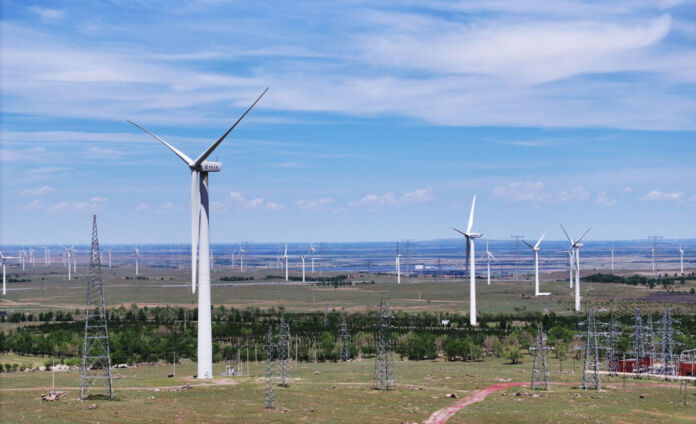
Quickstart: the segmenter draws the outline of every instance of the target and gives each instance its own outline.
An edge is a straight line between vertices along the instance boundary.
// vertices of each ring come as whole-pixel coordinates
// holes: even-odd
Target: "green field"
[[[56,372],[56,389],[66,392],[65,398],[55,402],[44,402],[38,398],[51,387],[51,372],[0,374],[1,417],[3,422],[82,423],[107,422],[180,423],[201,422],[219,423],[238,422],[262,423],[321,422],[383,422],[388,423],[423,422],[433,412],[456,402],[445,394],[454,393],[461,398],[477,390],[502,381],[529,381],[532,359],[526,356],[522,364],[510,365],[500,359],[489,359],[485,362],[405,361],[395,360],[397,387],[394,391],[379,392],[371,389],[374,361],[367,360],[344,363],[300,363],[291,367],[291,387],[275,387],[277,409],[263,409],[263,364],[250,364],[251,377],[217,377],[211,382],[196,381],[189,377],[196,371],[191,362],[177,366],[177,378],[166,378],[173,368],[164,365],[114,370],[121,378],[114,380],[117,400],[77,400],[79,389],[79,371]],[[456,423],[496,422],[500,423],[555,422],[580,423],[594,422],[637,423],[693,423],[696,418],[696,386],[689,386],[686,406],[677,383],[628,379],[624,388],[622,378],[603,377],[603,391],[582,390],[576,386],[582,380],[580,362],[574,374],[572,361],[564,361],[564,373],[560,375],[559,362],[550,360],[551,381],[555,383],[549,392],[538,391],[539,397],[515,396],[516,392],[529,393],[528,385],[497,392],[457,413],[449,422]],[[184,392],[168,391],[172,386],[193,383],[193,389]],[[215,364],[215,373],[219,374],[224,364]],[[87,408],[93,404],[99,405],[95,410]]]
[[[403,279],[402,285],[396,285],[391,276],[363,274],[355,278],[356,282],[375,281],[375,284],[357,284],[351,287],[332,287],[286,283],[276,279],[266,280],[264,276],[281,274],[274,270],[256,270],[243,276],[254,276],[257,280],[247,283],[226,283],[219,280],[220,276],[242,276],[238,271],[214,271],[212,277],[212,304],[238,308],[251,307],[267,308],[282,305],[289,311],[323,310],[326,301],[332,309],[351,311],[373,308],[383,293],[387,295],[393,307],[407,311],[435,311],[468,312],[468,280]],[[191,293],[189,272],[181,270],[142,267],[142,273],[148,280],[133,280],[130,268],[122,267],[102,270],[107,305],[172,305],[194,307],[198,298]],[[15,275],[32,281],[8,284],[9,292],[0,301],[0,308],[9,311],[37,312],[48,309],[64,309],[71,310],[84,307],[86,277],[84,268],[78,268],[77,278],[67,282],[64,267],[36,267]],[[558,314],[573,313],[573,294],[563,273],[542,275],[542,291],[550,291],[552,296],[534,298],[532,281],[493,281],[489,287],[483,279],[479,279],[477,286],[479,313],[489,313],[535,311],[553,311]],[[648,298],[664,291],[662,287],[648,288],[644,286],[584,282],[582,286],[583,308],[630,312],[637,306],[644,312],[661,311],[665,304],[665,300]],[[689,297],[689,290],[696,287],[696,280],[687,280],[686,284],[673,287],[682,296],[673,296],[670,306],[676,313],[696,313],[696,303]]]

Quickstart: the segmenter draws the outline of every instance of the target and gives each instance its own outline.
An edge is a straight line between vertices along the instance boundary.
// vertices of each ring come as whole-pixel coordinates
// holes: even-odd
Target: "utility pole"
[[[395,388],[394,369],[392,355],[392,348],[390,332],[391,308],[387,300],[386,296],[382,296],[380,307],[379,325],[377,332],[377,356],[375,364],[374,379],[374,388],[378,390],[386,390]]]
[[[114,397],[111,369],[108,332],[100,264],[100,258],[96,214],[93,218],[92,240],[87,288],[85,318],[85,327],[81,373],[80,399],[86,399],[93,385],[98,384],[106,386],[108,398]]]

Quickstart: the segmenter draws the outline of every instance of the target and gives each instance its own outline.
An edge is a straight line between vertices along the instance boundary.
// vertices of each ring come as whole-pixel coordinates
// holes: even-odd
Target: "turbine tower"
[[[561,225],[563,231],[571,244],[569,249],[573,252],[571,258],[575,258],[575,311],[580,312],[581,310],[580,285],[580,268],[579,249],[584,245],[580,242],[584,237],[592,228],[589,228],[576,240],[571,239],[564,227]],[[571,281],[572,279],[572,272],[571,274]]]
[[[70,282],[71,278],[71,262],[70,264],[71,258],[71,252],[73,252],[74,245],[69,248],[68,248],[64,246],[63,245],[64,253],[66,256],[67,260],[66,265],[67,263],[68,275],[68,279]]]
[[[611,270],[614,271],[614,248],[612,245],[611,252]]]
[[[397,276],[397,284],[400,284],[401,279],[400,268],[400,258],[401,256],[399,250],[399,244],[397,241],[396,251],[395,264]]]
[[[3,256],[2,252],[0,252],[0,262],[2,265],[2,272],[3,276],[2,285],[2,292],[3,296],[6,295],[6,260],[9,259],[16,259],[19,257]]]
[[[285,248],[284,255],[283,255],[285,270],[285,281],[287,282],[289,281],[288,268],[288,260],[287,249],[287,245],[286,243]]]
[[[314,245],[310,245],[311,264],[311,272],[314,273],[315,271],[314,265],[315,259],[315,253],[318,251],[312,246]]]
[[[305,255],[303,255],[301,256],[302,262],[302,281],[304,284],[305,280]]]
[[[522,242],[528,246],[534,252],[535,270],[535,296],[547,296],[552,293],[544,292],[543,293],[539,291],[539,259],[538,255],[540,250],[539,246],[541,242],[544,238],[546,234],[543,234],[536,244],[533,246],[523,239]]]
[[[108,249],[109,257],[109,268],[112,268],[112,249],[110,249],[112,248]]]
[[[198,378],[209,379],[213,377],[212,366],[212,342],[210,280],[209,245],[209,204],[208,173],[213,172],[219,172],[221,168],[221,162],[205,161],[269,89],[267,88],[263,92],[230,128],[223,135],[195,160],[194,160],[175,148],[159,137],[130,121],[129,122],[152,136],[173,151],[178,157],[184,161],[191,171],[191,220],[192,242],[192,290],[195,294],[197,282],[199,287],[198,298],[198,365]],[[196,251],[200,246],[200,252]]]
[[[139,274],[139,249],[136,247],[134,247],[135,261],[135,275],[138,276]]]
[[[489,251],[488,244],[488,239],[486,242],[486,251],[484,255],[487,259],[487,285],[490,285],[491,280],[491,276],[490,267],[491,259],[496,260],[494,261],[499,262],[492,252]]]
[[[684,267],[683,265],[684,251],[682,246],[681,245],[679,249],[680,255],[680,267],[681,275],[684,275]]]
[[[475,233],[471,232],[473,224],[474,213],[476,198],[474,194],[466,233],[454,228],[454,230],[465,236],[467,241],[466,256],[466,264],[469,269],[470,283],[470,324],[473,326],[477,325],[476,314],[476,294],[475,253],[474,239],[482,237],[482,233]]]

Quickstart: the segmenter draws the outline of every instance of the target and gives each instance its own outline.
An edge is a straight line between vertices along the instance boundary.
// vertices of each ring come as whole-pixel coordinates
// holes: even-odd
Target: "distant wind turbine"
[[[576,240],[571,239],[564,227],[561,225],[563,231],[571,244],[569,249],[573,252],[571,257],[575,259],[575,310],[579,313],[581,310],[580,283],[580,248],[584,245],[580,242],[591,229],[589,228]],[[572,272],[571,274],[571,280],[572,278]]]
[[[129,122],[152,136],[174,152],[178,157],[184,161],[191,171],[191,220],[192,242],[192,290],[195,294],[197,282],[199,287],[198,300],[198,353],[197,358],[198,378],[203,379],[213,378],[212,357],[212,332],[210,283],[209,240],[209,197],[208,176],[209,172],[219,172],[221,168],[221,163],[206,160],[228,135],[258,102],[268,90],[267,88],[263,92],[230,128],[223,135],[195,160],[190,158],[159,137],[130,121]]]
[[[524,244],[526,244],[534,252],[535,270],[535,296],[547,296],[552,293],[544,292],[543,293],[539,291],[539,259],[538,255],[540,250],[539,246],[541,242],[544,238],[546,234],[543,234],[534,247],[526,241],[522,240]]]
[[[400,284],[401,279],[400,266],[400,257],[401,257],[399,249],[399,242],[397,242],[396,251],[395,264],[397,276],[397,284]]]
[[[305,255],[303,255],[301,256],[302,262],[302,282],[305,282]]]
[[[2,287],[2,292],[3,296],[6,295],[6,260],[9,259],[16,259],[19,257],[5,256],[0,251],[0,261],[2,265],[2,272],[3,276]]]
[[[491,259],[496,260],[494,261],[499,262],[492,252],[489,251],[488,244],[488,239],[486,242],[486,251],[484,255],[487,259],[487,285],[490,285],[491,281],[491,268],[490,270]]]
[[[135,275],[138,276],[139,274],[139,250],[136,245],[136,247],[134,247],[135,261]]]
[[[684,275],[684,267],[683,263],[684,251],[682,246],[681,245],[679,249],[680,255],[680,269],[681,275]]]
[[[285,248],[284,254],[283,256],[285,267],[285,280],[286,282],[289,281],[288,268],[288,258],[287,249],[287,245],[286,243]]]
[[[477,325],[476,312],[476,286],[475,263],[475,249],[474,240],[481,237],[483,233],[475,233],[471,232],[473,224],[476,196],[474,195],[467,228],[466,233],[454,228],[454,230],[465,236],[467,244],[466,255],[466,262],[469,269],[470,283],[470,323],[472,326]]]

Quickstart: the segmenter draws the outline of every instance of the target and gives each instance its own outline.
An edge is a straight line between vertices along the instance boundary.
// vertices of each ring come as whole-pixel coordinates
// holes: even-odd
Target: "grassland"
[[[451,392],[461,397],[501,381],[528,381],[532,359],[528,357],[521,364],[511,365],[500,359],[488,359],[484,362],[396,361],[397,390],[380,392],[371,389],[373,360],[344,363],[294,364],[291,369],[292,380],[290,388],[276,387],[277,409],[263,409],[263,364],[250,364],[250,377],[217,377],[210,382],[193,380],[194,364],[187,362],[177,367],[177,378],[166,378],[173,368],[165,365],[113,370],[121,377],[115,380],[117,399],[78,401],[79,371],[56,372],[56,387],[66,393],[65,398],[55,402],[43,402],[38,397],[51,386],[51,372],[0,374],[1,417],[3,422],[80,423],[102,422],[175,423],[207,422],[212,423],[242,422],[246,423],[337,422],[381,422],[388,423],[423,422],[431,413],[456,401],[445,396]],[[539,397],[515,396],[515,392],[530,392],[526,386],[495,393],[484,400],[461,411],[448,422],[455,423],[495,422],[500,423],[562,422],[571,423],[604,422],[656,423],[660,422],[693,423],[696,416],[696,387],[690,386],[685,406],[677,383],[628,379],[625,389],[620,378],[604,378],[604,391],[582,391],[577,386],[581,379],[581,368],[574,374],[572,361],[565,361],[562,375],[557,361],[551,360],[551,379],[554,383],[549,392],[539,392]],[[168,391],[172,386],[193,383],[193,389],[186,391]],[[216,363],[214,372],[218,373],[224,366]],[[99,405],[95,410],[87,408],[93,404]]]
[[[286,283],[277,279],[265,280],[265,276],[275,271],[258,270],[243,275],[257,277],[253,282],[227,283],[219,281],[220,276],[242,275],[231,271],[215,271],[213,275],[212,304],[238,308],[251,307],[267,308],[282,305],[288,310],[322,310],[326,301],[332,308],[349,311],[375,307],[381,294],[386,294],[395,308],[407,311],[443,311],[462,312],[468,310],[468,281],[445,279],[441,280],[404,278],[401,285],[395,285],[390,276],[380,275],[362,275],[355,280],[375,283],[335,288],[308,284]],[[142,273],[148,280],[133,280],[131,268],[102,269],[107,305],[172,305],[195,307],[198,298],[191,293],[188,272],[181,270],[143,267]],[[73,310],[84,306],[86,270],[78,268],[77,278],[67,282],[63,267],[37,267],[17,276],[30,279],[30,282],[10,283],[7,296],[0,299],[0,308],[9,311],[39,312],[50,309]],[[532,281],[493,281],[489,287],[482,278],[478,283],[478,308],[481,313],[490,313],[524,311],[553,311],[558,314],[572,314],[573,294],[563,274],[551,273],[543,276],[542,290],[552,292],[552,296],[534,298]],[[582,287],[583,307],[588,308],[632,311],[635,306],[645,312],[660,311],[670,299],[654,295],[665,292],[661,286],[652,289],[642,286],[583,282]],[[690,302],[689,290],[696,287],[696,280],[687,280],[687,284],[675,286],[676,291],[684,294],[669,305],[677,312],[696,313],[696,294]]]

